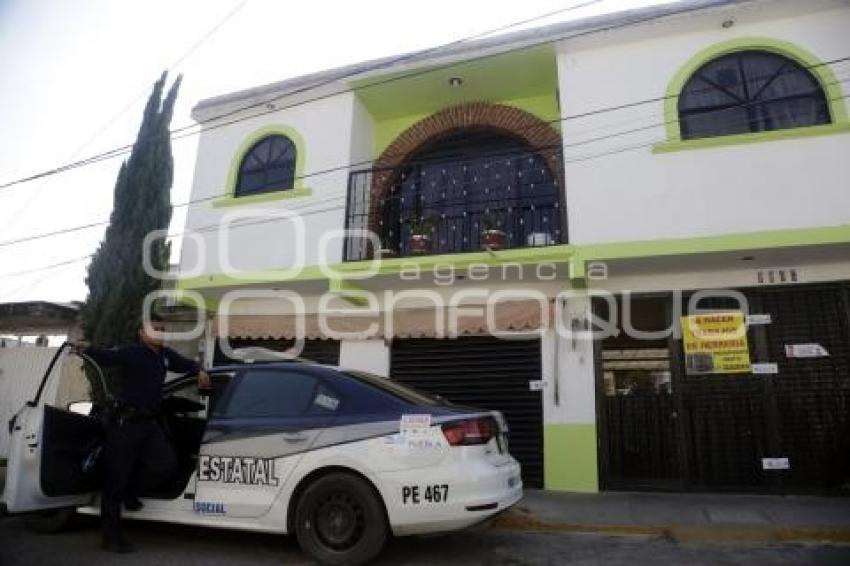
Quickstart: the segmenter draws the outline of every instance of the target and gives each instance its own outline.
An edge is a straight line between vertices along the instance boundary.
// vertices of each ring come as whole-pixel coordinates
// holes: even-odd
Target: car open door
[[[70,348],[64,343],[56,352],[42,378],[34,397],[23,406],[8,423],[10,434],[8,465],[3,500],[9,513],[35,511],[88,504],[97,488],[97,481],[93,475],[83,472],[83,462],[97,444],[101,429],[100,423],[93,417],[72,412],[63,407],[56,406],[60,377],[64,363],[69,363]]]

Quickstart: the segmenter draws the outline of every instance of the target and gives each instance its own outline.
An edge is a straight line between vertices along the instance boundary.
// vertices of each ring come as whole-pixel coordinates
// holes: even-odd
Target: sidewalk
[[[591,532],[612,534],[664,536],[684,542],[751,542],[781,541],[850,543],[850,497],[732,495],[722,494],[606,492],[595,494],[571,494],[527,489],[524,499],[495,522],[495,527],[509,530]]]

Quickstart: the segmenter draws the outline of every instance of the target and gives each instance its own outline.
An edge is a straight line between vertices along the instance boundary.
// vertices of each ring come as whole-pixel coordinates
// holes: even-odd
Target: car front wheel
[[[388,528],[383,506],[378,496],[367,482],[353,474],[338,472],[323,476],[308,486],[298,501],[295,514],[295,532],[300,546],[305,553],[321,564],[336,566],[355,566],[368,563],[381,552],[388,536]]]

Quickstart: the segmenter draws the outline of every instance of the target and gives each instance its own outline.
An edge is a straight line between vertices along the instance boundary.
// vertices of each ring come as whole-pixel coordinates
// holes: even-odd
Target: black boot
[[[101,547],[104,551],[122,554],[132,553],[137,551],[135,546],[123,537],[117,538],[104,538]]]
[[[145,506],[136,496],[129,495],[124,498],[124,508],[129,511],[133,511],[133,512],[141,510]]]

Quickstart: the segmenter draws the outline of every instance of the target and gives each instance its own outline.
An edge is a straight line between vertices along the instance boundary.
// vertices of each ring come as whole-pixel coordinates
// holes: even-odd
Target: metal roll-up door
[[[543,487],[543,421],[541,392],[529,390],[529,381],[541,379],[541,345],[539,339],[519,340],[504,340],[491,337],[463,337],[456,339],[410,339],[393,341],[391,352],[391,374],[394,379],[429,393],[439,395],[456,404],[501,411],[507,420],[510,430],[510,453],[521,463],[524,484],[529,487]]]
[[[305,339],[303,349],[299,357],[322,364],[333,365],[338,365],[340,356],[340,342],[336,340],[314,339]],[[235,339],[230,339],[230,345],[233,349],[253,347],[261,347],[276,351],[286,351],[294,346],[295,341],[287,339]],[[214,366],[233,364],[242,362],[227,357],[221,349],[219,342],[217,340],[214,358]]]

